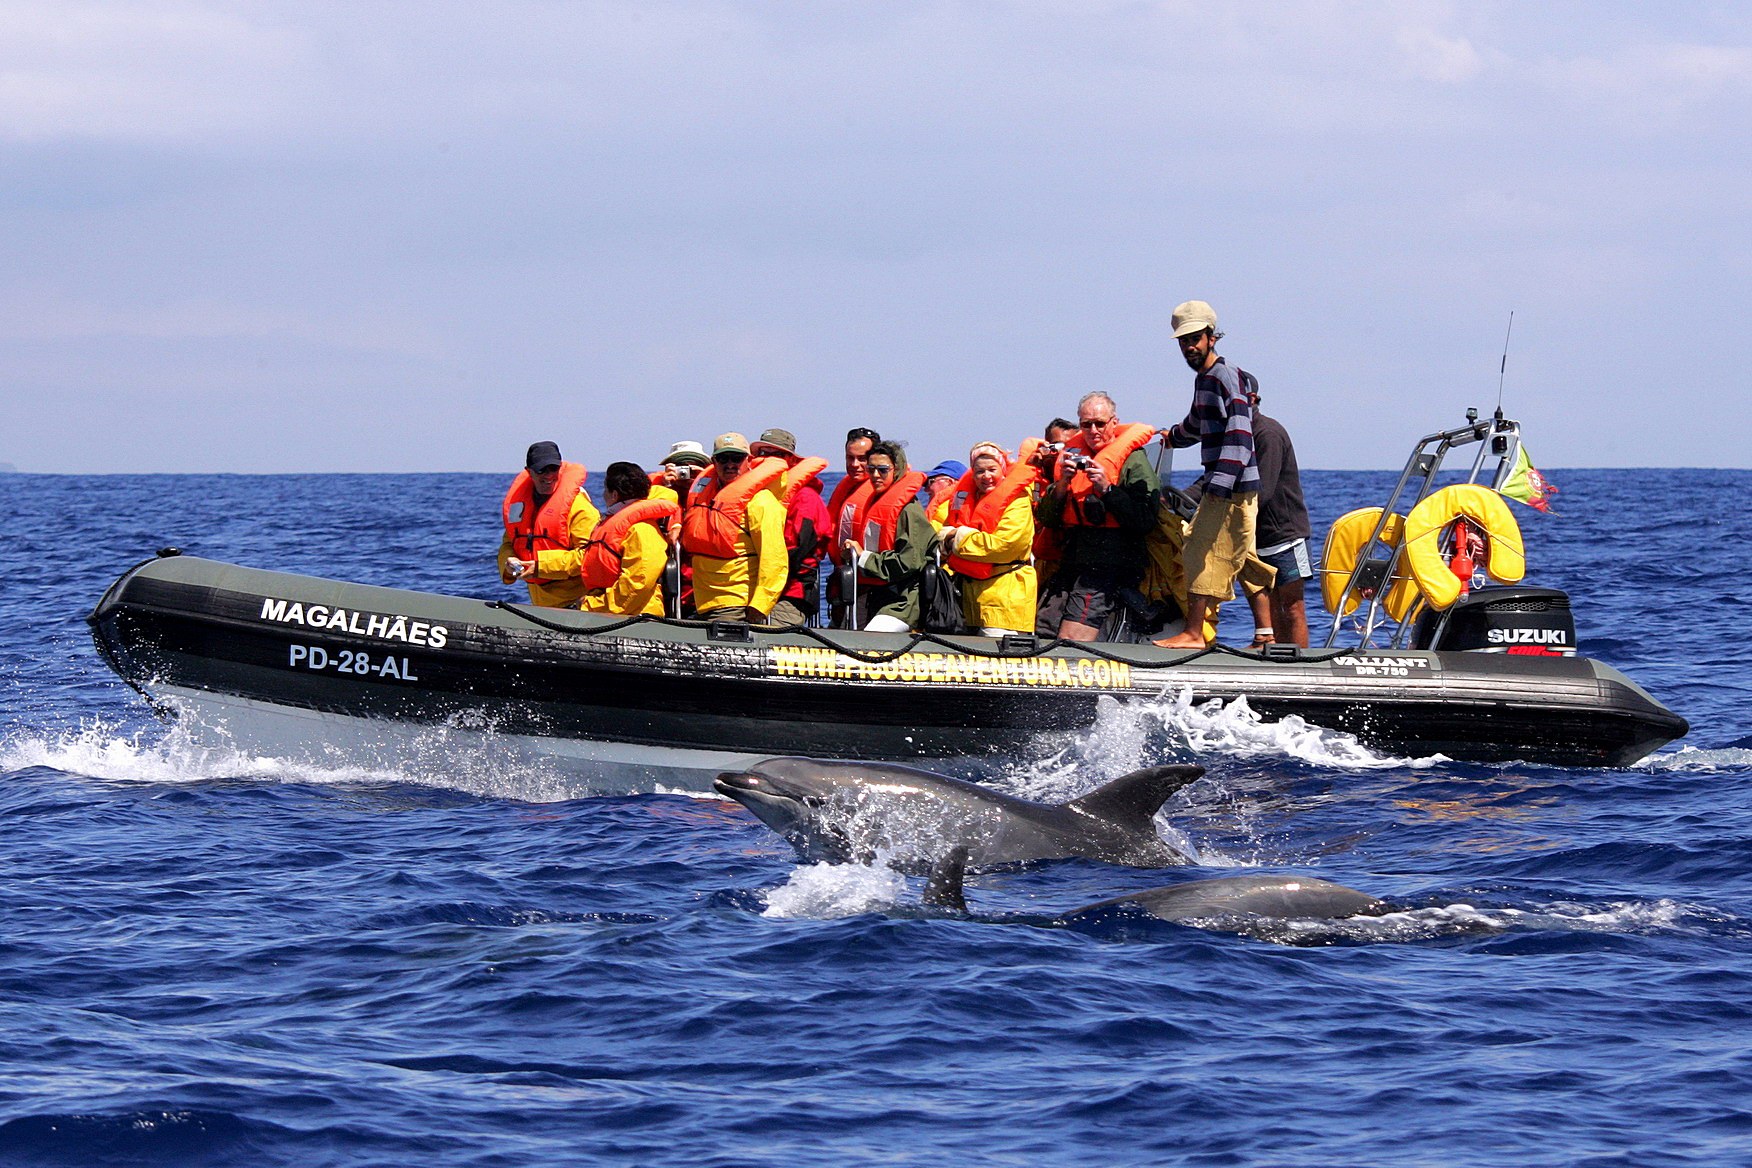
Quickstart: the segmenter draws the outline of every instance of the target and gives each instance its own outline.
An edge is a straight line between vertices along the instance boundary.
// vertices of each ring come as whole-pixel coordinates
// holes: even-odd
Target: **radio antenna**
[[[1509,317],[1501,363],[1499,369],[1499,393],[1496,413],[1500,418],[1502,411],[1502,405],[1504,378],[1506,371],[1506,362],[1515,311],[1511,310]]]

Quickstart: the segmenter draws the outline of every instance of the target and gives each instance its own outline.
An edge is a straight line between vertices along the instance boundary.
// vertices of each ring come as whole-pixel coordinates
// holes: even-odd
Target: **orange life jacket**
[[[1092,451],[1084,434],[1080,433],[1067,442],[1065,454],[1077,453],[1094,459],[1103,469],[1109,484],[1118,485],[1125,462],[1133,453],[1144,448],[1155,436],[1156,430],[1146,423],[1123,424],[1118,431],[1099,452]],[[1092,524],[1085,516],[1085,507],[1094,493],[1087,474],[1080,471],[1071,479],[1062,522],[1067,526],[1089,526],[1118,527],[1119,520],[1104,508],[1102,522]]]
[[[511,546],[511,555],[519,560],[534,561],[540,551],[569,549],[572,545],[569,520],[572,503],[586,485],[587,471],[582,464],[562,462],[556,488],[537,511],[535,504],[533,477],[527,469],[518,473],[502,501],[502,522]],[[542,577],[525,577],[540,583],[552,582]]]
[[[837,512],[830,507],[830,517],[835,527],[830,549],[837,564],[845,565],[844,544],[846,540],[858,538],[863,530],[863,515],[874,492],[873,480],[866,479],[847,493]],[[841,493],[836,486],[836,497]],[[849,480],[842,480],[841,487]]]
[[[642,499],[630,503],[598,524],[586,546],[581,563],[581,578],[586,590],[609,588],[618,580],[621,572],[625,541],[633,525],[642,521],[654,526],[662,520],[673,518],[680,513],[679,504],[668,500]]]
[[[861,544],[865,551],[878,552],[893,550],[901,512],[913,501],[927,479],[923,472],[910,471],[878,496],[872,497],[860,516]],[[886,582],[873,576],[863,575],[861,579],[870,585],[881,586]]]
[[[831,521],[837,529],[842,511],[855,491],[869,484],[869,478],[859,481],[847,477],[841,479],[828,499],[827,506]]]
[[[805,457],[787,470],[782,488],[776,492],[781,503],[788,507],[791,501],[800,490],[828,467],[827,460],[817,457]]]
[[[750,554],[742,537],[748,506],[755,495],[777,482],[788,467],[784,459],[768,457],[755,460],[735,479],[721,489],[715,466],[699,477],[690,493],[688,505],[683,513],[681,544],[691,554],[721,559],[743,558]]]
[[[1040,477],[1037,469],[1025,461],[1014,462],[1002,479],[985,495],[975,500],[972,470],[963,476],[953,496],[956,503],[950,514],[950,523],[956,526],[970,527],[989,534],[995,532],[1005,512],[1011,503],[1027,494]],[[986,579],[1013,568],[1015,563],[991,563],[974,561],[951,555],[946,562],[957,574],[976,579]]]

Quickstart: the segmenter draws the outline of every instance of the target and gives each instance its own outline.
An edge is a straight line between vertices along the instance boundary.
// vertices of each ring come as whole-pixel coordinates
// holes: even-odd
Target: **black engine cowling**
[[[1516,585],[1480,588],[1457,600],[1447,613],[1427,612],[1418,620],[1413,639],[1415,647],[1442,650],[1495,652],[1539,656],[1573,656],[1576,651],[1576,632],[1568,595],[1559,589]]]

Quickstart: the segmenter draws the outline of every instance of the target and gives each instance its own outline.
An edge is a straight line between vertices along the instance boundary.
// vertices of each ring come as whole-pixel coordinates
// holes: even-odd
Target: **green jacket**
[[[871,553],[861,561],[860,570],[864,575],[875,577],[885,582],[869,592],[869,615],[890,615],[916,629],[921,617],[920,582],[936,532],[921,505],[914,500],[902,510],[897,522],[894,547],[890,550]]]
[[[1119,482],[1099,501],[1118,522],[1117,528],[1064,523],[1066,493],[1056,481],[1043,494],[1034,514],[1038,525],[1063,530],[1067,535],[1060,576],[1061,581],[1085,570],[1116,572],[1124,576],[1140,576],[1146,563],[1145,540],[1157,523],[1160,484],[1151,459],[1143,449],[1132,453],[1123,465]]]

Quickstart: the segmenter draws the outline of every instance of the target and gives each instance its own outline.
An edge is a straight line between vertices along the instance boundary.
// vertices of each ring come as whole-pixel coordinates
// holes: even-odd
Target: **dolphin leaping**
[[[1196,765],[1166,765],[1133,772],[1063,804],[1045,804],[1009,796],[971,782],[895,764],[785,757],[765,760],[742,772],[721,773],[712,784],[718,793],[739,802],[795,846],[804,861],[869,863],[879,858],[901,871],[927,873],[953,849],[964,849],[963,867],[983,868],[1041,860],[1079,857],[1138,867],[1162,867],[1192,863],[1196,858],[1161,838],[1152,819],[1168,797],[1205,773]]]

